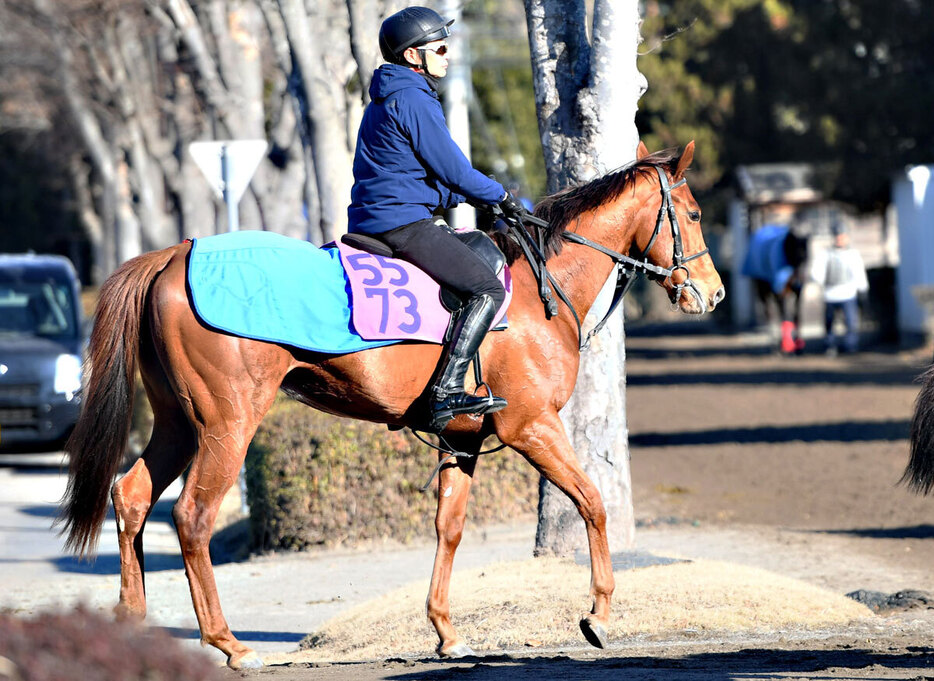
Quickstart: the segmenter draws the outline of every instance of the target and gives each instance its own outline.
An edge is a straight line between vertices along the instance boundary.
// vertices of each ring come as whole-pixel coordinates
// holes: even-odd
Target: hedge
[[[437,478],[428,493],[419,492],[438,462],[437,453],[406,431],[389,431],[386,426],[332,416],[284,398],[278,401],[261,425],[248,450],[246,468],[253,550],[300,549],[316,545],[353,544],[368,540],[391,539],[405,542],[434,536]],[[538,475],[527,462],[510,449],[482,455],[477,467],[468,508],[468,522],[482,525],[534,517],[538,498]],[[499,444],[493,437],[484,444],[487,449]]]

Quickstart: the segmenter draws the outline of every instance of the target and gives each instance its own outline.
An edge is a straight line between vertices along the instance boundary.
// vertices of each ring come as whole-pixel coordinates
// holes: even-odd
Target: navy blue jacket
[[[355,181],[351,194],[352,202],[348,210],[350,232],[378,233],[430,217],[439,208],[450,208],[468,199],[479,203],[496,204],[506,193],[502,185],[473,168],[448,131],[439,99],[424,77],[404,66],[385,64],[375,71],[369,90],[371,101],[364,113],[357,140],[353,169]]]

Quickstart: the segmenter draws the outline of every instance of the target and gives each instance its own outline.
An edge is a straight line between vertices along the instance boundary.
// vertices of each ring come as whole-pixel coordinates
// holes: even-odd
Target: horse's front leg
[[[443,467],[439,475],[438,502],[435,524],[437,536],[437,547],[427,604],[427,614],[439,637],[438,654],[444,657],[462,657],[474,654],[473,650],[459,637],[450,619],[449,588],[454,556],[461,539],[465,521],[467,503],[477,458],[455,458]],[[474,440],[470,448],[463,448],[467,453],[476,454],[480,443]],[[466,442],[452,443],[454,447],[463,446]]]
[[[585,523],[591,563],[591,595],[594,603],[591,612],[581,618],[580,627],[587,641],[596,647],[603,648],[607,645],[611,598],[615,587],[612,565],[606,530],[606,511],[599,491],[579,463],[557,412],[548,412],[522,422],[514,421],[515,415],[504,413],[494,415],[500,440],[520,453],[549,481],[555,485],[571,499]]]

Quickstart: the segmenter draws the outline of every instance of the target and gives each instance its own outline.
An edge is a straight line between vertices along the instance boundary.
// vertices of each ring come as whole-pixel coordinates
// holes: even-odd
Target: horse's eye
[[[700,221],[701,215],[700,211],[690,211],[688,214],[689,219],[694,222],[696,222]]]

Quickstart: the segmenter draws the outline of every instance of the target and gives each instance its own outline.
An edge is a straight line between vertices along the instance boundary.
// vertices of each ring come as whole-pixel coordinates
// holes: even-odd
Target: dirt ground
[[[861,589],[889,594],[903,590],[934,591],[934,499],[914,496],[897,484],[907,460],[907,436],[917,377],[932,356],[929,348],[906,350],[876,348],[853,356],[825,357],[819,350],[819,339],[810,339],[804,356],[786,358],[773,354],[764,335],[722,335],[703,324],[629,329],[627,406],[638,548],[649,551],[676,546],[682,556],[734,561],[764,568],[843,593]],[[710,639],[690,630],[673,639],[616,641],[605,651],[582,647],[557,650],[526,649],[495,656],[456,661],[388,659],[366,663],[320,665],[292,664],[233,674],[272,681],[471,678],[476,679],[566,678],[571,679],[934,679],[934,610],[922,607],[883,613],[869,623],[844,630],[809,631],[805,628]]]

